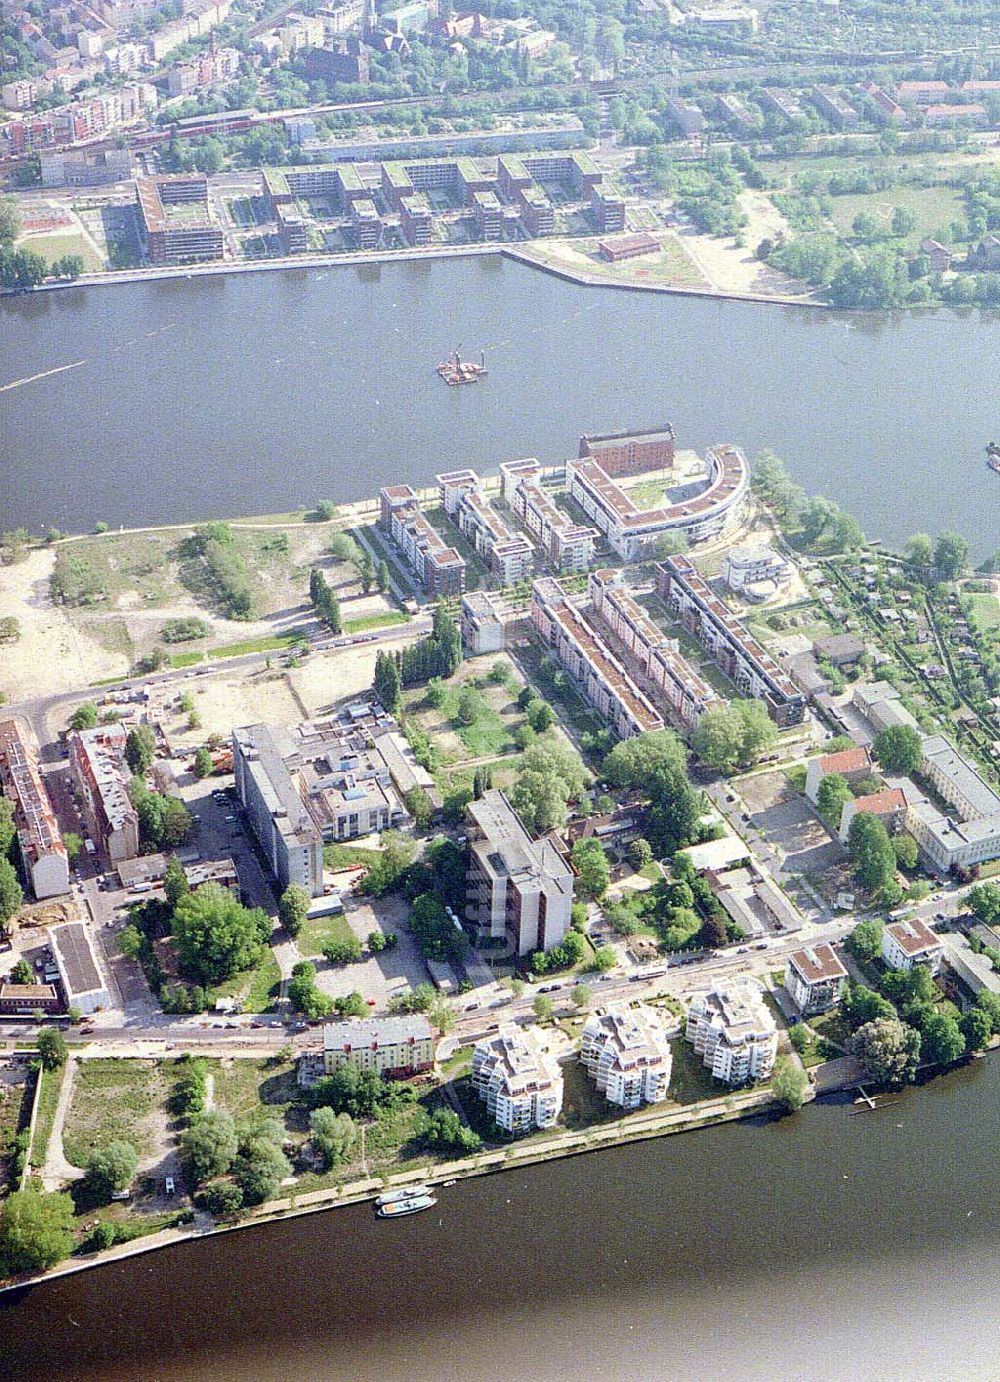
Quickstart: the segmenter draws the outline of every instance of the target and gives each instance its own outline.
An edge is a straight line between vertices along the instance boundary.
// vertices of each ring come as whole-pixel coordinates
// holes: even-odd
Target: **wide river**
[[[959,528],[983,555],[999,546],[1000,479],[985,470],[984,444],[1000,434],[1000,318],[939,312],[870,318],[794,308],[583,288],[511,261],[487,259],[195,278],[0,299],[0,430],[5,522],[78,531],[99,520],[126,525],[289,510],[325,497],[340,501],[371,495],[387,481],[429,482],[437,470],[468,464],[485,472],[518,455],[558,461],[574,453],[581,433],[674,423],[680,445],[700,448],[722,440],[779,453],[808,491],[825,493],[856,514],[869,534],[898,542],[917,529]],[[434,364],[459,342],[470,355],[486,348],[490,378],[474,388],[448,389],[434,373]]]
[[[718,1382],[996,1379],[1000,1374],[996,1304],[1000,1287],[1000,1060],[995,1057],[911,1091],[881,1112],[853,1114],[850,1103],[828,1103],[779,1122],[734,1124],[494,1176],[442,1190],[436,1210],[387,1226],[364,1205],[217,1237],[83,1274],[0,1300],[0,1376],[30,1382],[545,1382],[663,1382],[692,1377]]]

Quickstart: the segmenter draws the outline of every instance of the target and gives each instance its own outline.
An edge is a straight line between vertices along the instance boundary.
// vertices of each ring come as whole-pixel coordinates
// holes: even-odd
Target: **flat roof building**
[[[40,900],[66,893],[69,889],[69,873],[68,856],[38,763],[37,742],[32,732],[12,718],[0,723],[0,787],[12,806],[17,844],[24,874],[36,898]]]
[[[518,584],[531,574],[533,563],[533,549],[524,536],[511,530],[481,491],[479,478],[476,472],[467,469],[436,475],[442,506],[446,513],[474,548],[500,586]]]
[[[908,971],[918,964],[926,965],[934,976],[939,972],[944,951],[943,942],[921,918],[913,917],[888,924],[883,928],[881,947],[882,958],[890,968]]]
[[[93,946],[85,926],[80,922],[69,922],[50,928],[48,935],[64,991],[68,1007],[78,1009],[84,1016],[112,1006],[109,991],[101,974]]]
[[[668,638],[628,590],[621,570],[603,569],[591,574],[588,590],[595,613],[636,660],[643,674],[687,727],[694,727],[706,709],[721,702],[721,697],[701,676],[681,653],[677,640]]]
[[[465,583],[465,562],[456,549],[449,546],[421,511],[414,490],[408,485],[382,487],[380,494],[380,524],[387,532],[415,572],[426,593],[434,597],[462,594]]]
[[[431,1026],[424,1013],[398,1016],[344,1021],[326,1025],[323,1034],[323,1069],[328,1075],[341,1068],[350,1067],[360,1072],[375,1071],[384,1077],[404,1076],[432,1069],[434,1062],[435,1042]]]
[[[778,1038],[775,1020],[765,1003],[761,985],[749,975],[721,982],[715,989],[694,997],[688,1007],[685,1035],[714,1077],[732,1086],[768,1078],[775,1064]]]
[[[128,794],[131,771],[125,759],[126,729],[118,723],[72,732],[69,737],[69,760],[72,780],[85,822],[94,842],[112,864],[135,858],[139,852],[139,826],[137,812]]]
[[[688,557],[676,554],[657,566],[657,592],[680,617],[685,628],[697,638],[736,685],[740,694],[763,700],[771,718],[781,727],[801,723],[805,715],[805,698],[788,675],[782,671],[773,657],[714,593]]]
[[[581,1060],[586,1070],[609,1102],[633,1110],[642,1104],[662,1102],[666,1098],[672,1069],[672,1056],[666,1027],[658,1011],[643,1004],[632,1006],[623,1002],[610,1005],[602,1012],[591,1014],[585,1022],[582,1035]]]
[[[821,943],[789,954],[785,975],[785,988],[804,1016],[826,1011],[840,1001],[847,975],[846,969],[829,943]]]
[[[482,938],[507,938],[519,957],[537,950],[549,951],[561,943],[570,927],[574,876],[566,856],[549,838],[534,841],[502,791],[492,788],[466,806],[469,847],[466,917],[477,925]]]
[[[498,1126],[511,1133],[518,1134],[554,1126],[561,1110],[563,1097],[563,1076],[542,1032],[535,1026],[522,1028],[512,1023],[504,1023],[495,1035],[479,1041],[474,1048],[472,1062],[473,1088]]]
[[[224,249],[223,231],[214,221],[209,205],[207,180],[203,174],[137,178],[135,182],[138,226],[151,265],[185,264],[223,258]]]
[[[505,626],[501,616],[498,601],[486,592],[475,591],[464,594],[462,598],[460,617],[460,626],[463,642],[469,653],[474,656],[502,651],[505,645]]]
[[[532,536],[540,543],[549,559],[562,572],[587,570],[593,560],[594,544],[598,535],[595,528],[578,524],[542,487],[542,466],[535,458],[526,458],[502,464],[500,470],[502,499],[507,503]]]
[[[583,695],[606,721],[620,739],[664,727],[663,719],[650,700],[629,675],[625,668],[571,600],[557,579],[545,578],[532,583],[531,621],[547,647],[570,675]]]

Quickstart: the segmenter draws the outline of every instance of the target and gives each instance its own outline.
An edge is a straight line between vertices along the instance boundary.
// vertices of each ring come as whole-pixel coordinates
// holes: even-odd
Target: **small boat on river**
[[[376,1211],[377,1216],[384,1219],[390,1219],[399,1218],[431,1208],[437,1203],[437,1198],[428,1193],[421,1196],[412,1197],[377,1206]]]

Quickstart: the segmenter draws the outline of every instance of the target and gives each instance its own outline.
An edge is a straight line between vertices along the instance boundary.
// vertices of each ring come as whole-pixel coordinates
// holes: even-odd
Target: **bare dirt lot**
[[[847,857],[843,847],[831,836],[805,799],[792,787],[784,773],[773,772],[741,779],[734,785],[746,804],[751,825],[763,834],[782,860],[781,872],[787,874],[830,874],[834,878]]]

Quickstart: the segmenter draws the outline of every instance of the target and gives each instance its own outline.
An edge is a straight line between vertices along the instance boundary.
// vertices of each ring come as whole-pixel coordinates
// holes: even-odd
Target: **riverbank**
[[[463,1159],[386,1178],[371,1178],[266,1202],[237,1223],[212,1223],[195,1215],[194,1227],[170,1229],[88,1256],[87,1260],[69,1259],[48,1271],[0,1286],[0,1297],[62,1277],[80,1273],[179,1244],[374,1200],[383,1191],[423,1182],[439,1188],[447,1184],[643,1141],[778,1112],[781,1106],[768,1088],[725,1095],[684,1109],[652,1107],[624,1122],[601,1125],[578,1132],[563,1132],[543,1141],[528,1141]],[[816,1098],[816,1088],[811,1084],[805,1096],[807,1104]]]
[[[434,246],[324,254],[311,253],[259,261],[232,262],[140,268],[82,274],[76,279],[41,283],[33,292],[55,292],[78,287],[109,286],[269,272],[287,272],[406,263],[491,257],[506,258],[584,287],[607,288],[636,292],[826,309],[830,306],[805,288],[802,295],[758,292],[681,283],[648,283],[636,278],[610,279],[599,274],[549,262],[527,248],[491,243],[472,243],[458,246]],[[0,297],[20,296],[18,290],[2,290]],[[554,240],[538,243],[557,247],[567,242]]]

